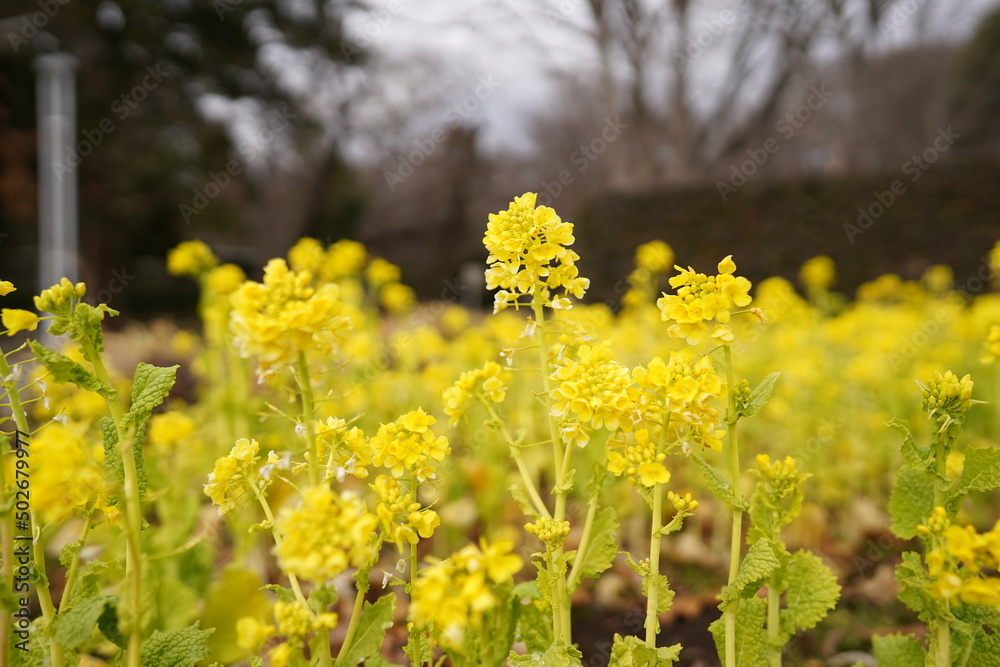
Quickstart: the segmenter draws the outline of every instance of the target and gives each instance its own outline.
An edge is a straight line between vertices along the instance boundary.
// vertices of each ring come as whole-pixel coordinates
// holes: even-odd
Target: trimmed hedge
[[[610,194],[592,199],[574,219],[581,273],[591,279],[590,299],[619,302],[636,246],[653,239],[662,239],[674,248],[677,263],[705,273],[713,272],[720,258],[732,253],[740,273],[755,283],[773,274],[795,280],[801,264],[811,257],[826,253],[836,261],[839,278],[836,290],[851,294],[860,284],[890,271],[912,280],[933,264],[948,264],[954,269],[957,287],[979,291],[975,278],[986,254],[1000,237],[1000,163],[983,161],[958,162],[941,160],[924,171],[904,163],[899,169],[879,175],[810,178],[795,182],[766,182],[753,179],[723,200],[717,185],[665,189],[633,194]],[[858,207],[869,210],[871,218],[862,218]]]

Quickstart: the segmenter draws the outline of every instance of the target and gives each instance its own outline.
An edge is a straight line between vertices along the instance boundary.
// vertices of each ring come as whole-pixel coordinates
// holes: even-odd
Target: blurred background
[[[282,255],[300,237],[357,239],[403,268],[403,279],[429,300],[482,269],[486,217],[526,190],[576,224],[582,272],[593,280],[592,298],[617,304],[636,244],[658,237],[673,245],[679,262],[707,270],[728,253],[754,282],[772,274],[793,278],[802,260],[823,253],[836,260],[842,292],[890,270],[913,279],[934,263],[950,264],[960,289],[979,272],[983,256],[1000,236],[1000,8],[991,0],[466,0],[3,0],[0,14],[0,271],[21,288],[4,305],[19,306],[37,291],[39,227],[38,79],[46,54],[69,54],[75,81],[75,132],[50,166],[57,179],[77,179],[80,275],[112,306],[141,319],[168,312],[192,313],[197,296],[192,283],[166,275],[164,256],[178,241],[199,238],[257,278],[266,259]]]

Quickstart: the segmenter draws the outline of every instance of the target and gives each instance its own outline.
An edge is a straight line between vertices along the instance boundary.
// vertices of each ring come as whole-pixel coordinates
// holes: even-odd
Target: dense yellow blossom
[[[336,493],[327,487],[315,487],[303,491],[301,504],[295,509],[283,509],[276,522],[284,540],[275,552],[285,572],[311,581],[320,582],[331,580],[351,566],[359,567],[367,563],[373,556],[370,538],[378,523],[378,519],[367,511],[361,499],[351,492]]]
[[[589,285],[589,280],[581,277],[575,264],[580,257],[567,247],[574,242],[573,225],[562,220],[551,207],[536,205],[536,193],[527,193],[515,199],[507,210],[490,215],[484,243],[488,252],[486,279],[488,289],[502,288],[495,295],[494,313],[519,303],[522,296],[538,293],[537,297],[542,305],[557,308],[570,308],[569,295],[581,299]],[[553,291],[562,289],[562,297],[553,297]]]
[[[256,440],[249,440],[244,438],[237,441],[236,445],[231,449],[230,454],[217,460],[213,472],[208,475],[208,482],[204,487],[204,491],[218,507],[219,516],[224,515],[236,508],[238,501],[248,491],[252,476],[256,471],[256,465],[259,460],[259,446]]]
[[[316,421],[313,426],[319,448],[319,459],[326,462],[327,474],[341,482],[349,475],[362,479],[368,478],[368,467],[372,462],[372,451],[370,442],[358,427],[348,428],[345,420],[329,416],[325,421]]]
[[[513,546],[512,542],[503,541],[492,543],[482,540],[479,546],[468,545],[448,559],[421,571],[413,587],[409,618],[419,626],[429,626],[445,648],[461,648],[468,631],[480,628],[485,614],[497,606],[498,600],[491,590],[492,585],[508,582],[523,564],[520,557],[511,553]]]
[[[188,414],[180,410],[173,410],[155,415],[151,418],[147,430],[149,442],[154,446],[166,450],[171,449],[175,444],[190,437],[196,431],[196,423]]]
[[[751,283],[746,278],[734,276],[736,265],[728,255],[718,265],[719,274],[712,276],[695,272],[690,268],[675,267],[681,272],[668,281],[677,291],[676,295],[665,295],[657,301],[662,320],[672,323],[666,331],[672,336],[685,339],[691,344],[696,344],[704,339],[709,330],[707,323],[713,321],[717,323],[710,335],[717,342],[727,342],[733,340],[733,334],[726,324],[730,321],[732,309],[747,307],[751,301],[749,294]]]
[[[43,290],[41,294],[34,297],[34,303],[37,310],[63,316],[68,315],[74,304],[86,294],[86,286],[82,281],[74,284],[64,277],[59,283]]]
[[[935,371],[926,386],[922,386],[924,395],[923,402],[923,407],[929,418],[940,424],[940,431],[946,429],[950,424],[963,420],[965,414],[974,402],[972,398],[973,382],[968,374],[960,379],[951,371],[947,371],[943,374]]]
[[[968,604],[979,604],[1000,608],[1000,580],[991,574],[1000,568],[1000,520],[988,532],[980,533],[972,526],[947,525],[941,529],[941,521],[932,517],[921,532],[935,536],[937,546],[927,553],[926,560],[931,581],[930,586],[931,593],[940,598]],[[944,508],[935,508],[935,516],[939,513]]]
[[[582,345],[578,351],[576,360],[568,358],[552,372],[552,414],[558,418],[576,421],[591,428],[606,428],[611,430],[631,426],[628,417],[634,406],[627,390],[631,382],[629,368],[611,359],[610,349],[602,346]]]
[[[103,465],[103,447],[91,443],[86,434],[86,425],[78,423],[61,424],[55,421],[37,432],[31,440],[31,501],[33,510],[39,512],[45,522],[59,522],[69,517],[78,508],[101,502],[111,490],[107,485],[107,473]],[[8,480],[14,477],[8,472]]]
[[[318,288],[311,287],[312,273],[290,271],[284,259],[273,259],[266,265],[263,284],[248,280],[231,295],[231,324],[236,344],[243,357],[254,357],[263,370],[297,362],[299,353],[313,353],[319,356],[331,357],[337,345],[338,338],[349,326],[348,318],[342,317],[337,285],[325,284]]]
[[[434,463],[440,463],[451,451],[447,437],[435,435],[430,428],[437,420],[419,408],[400,416],[396,421],[381,425],[376,436],[371,439],[373,451],[373,464],[390,469],[393,475],[398,478],[413,476],[422,483],[435,478]]]
[[[608,470],[617,476],[625,476],[630,484],[634,486],[640,485],[648,488],[670,481],[670,474],[662,462],[666,459],[666,454],[658,450],[657,444],[651,440],[648,429],[639,429],[634,434],[634,442],[629,442],[623,439],[608,442],[607,463]]]
[[[16,287],[9,281],[4,280],[0,280],[0,296],[5,296],[11,292],[16,291]]]

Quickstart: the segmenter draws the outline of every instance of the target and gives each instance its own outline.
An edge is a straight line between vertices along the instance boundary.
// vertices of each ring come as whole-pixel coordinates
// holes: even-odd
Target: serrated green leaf
[[[9,656],[10,667],[48,667],[51,663],[48,644],[43,628],[41,626],[43,619],[39,618],[32,622],[28,629],[28,639],[26,640],[11,633]]]
[[[679,654],[682,648],[680,644],[666,647],[651,648],[636,636],[623,637],[615,633],[608,667],[652,667],[669,666],[679,659]]]
[[[879,667],[916,667],[924,664],[925,653],[920,640],[911,635],[892,634],[883,636],[873,636],[872,641],[874,655]]]
[[[590,538],[582,551],[578,579],[570,585],[575,586],[582,578],[595,578],[611,567],[618,552],[618,528],[617,513],[613,507],[607,507],[597,511],[594,516]]]
[[[515,637],[525,644],[529,653],[536,652],[540,653],[545,651],[553,642],[551,615],[548,609],[542,609],[542,605],[538,601],[543,597],[535,581],[529,581],[516,585],[513,592],[514,604],[518,605],[516,629]]]
[[[293,603],[297,599],[293,590],[276,584],[269,584],[261,587],[262,589],[274,591],[278,601],[285,603]]]
[[[105,466],[111,475],[113,475],[117,483],[123,483],[124,479],[124,469],[121,454],[117,447],[118,443],[118,435],[114,420],[109,417],[104,417],[99,420],[99,426],[102,432],[103,437]]]
[[[254,656],[250,658],[250,667],[263,667],[264,662],[262,658],[258,656]]]
[[[911,539],[918,534],[917,527],[923,524],[933,511],[934,483],[933,476],[923,470],[907,467],[903,467],[898,471],[888,507],[892,520],[891,531],[903,539]]]
[[[610,477],[607,467],[600,462],[594,461],[591,467],[591,478],[586,487],[586,497],[591,498],[599,498],[607,481]]]
[[[62,566],[66,568],[69,568],[73,559],[80,551],[84,545],[84,539],[79,539],[65,544],[60,551],[59,561]]]
[[[780,610],[780,622],[783,633],[789,636],[800,630],[808,630],[816,625],[835,607],[840,595],[841,589],[833,572],[814,553],[804,550],[793,553],[788,568],[785,594],[786,608]]]
[[[141,652],[141,664],[145,667],[193,667],[200,660],[207,657],[210,653],[208,642],[213,629],[200,630],[199,623],[182,629],[164,633],[157,630],[144,642]]]
[[[904,552],[902,556],[902,562],[896,567],[895,576],[900,586],[899,600],[916,613],[920,619],[926,623],[932,622],[946,611],[939,600],[931,596],[927,588],[929,581],[920,555],[915,552]]]
[[[772,393],[774,385],[781,373],[775,372],[767,375],[752,391],[745,407],[739,411],[740,416],[751,417],[757,414],[767,403]]]
[[[48,348],[34,340],[29,340],[28,343],[35,357],[58,382],[75,384],[83,389],[99,393],[106,397],[113,397],[115,393],[113,389],[99,379],[81,365],[62,354]]]
[[[544,651],[530,651],[524,655],[510,654],[506,660],[509,667],[521,666],[526,667],[576,667],[581,665],[582,654],[574,647],[553,643]]]
[[[916,468],[926,468],[930,457],[930,449],[917,445],[914,437],[906,421],[897,419],[893,419],[885,424],[900,433],[903,437],[903,442],[901,446],[901,452],[905,462],[909,465]]]
[[[736,615],[736,635],[735,642],[736,664],[740,667],[768,667],[767,635],[764,627],[767,613],[767,601],[761,598],[751,597],[740,602]],[[725,619],[721,617],[710,624],[709,629],[713,637],[719,657],[725,656]]]
[[[669,610],[673,602],[675,596],[675,592],[669,588],[669,580],[667,576],[661,573],[650,573],[643,578],[642,583],[642,592],[645,597],[649,598],[649,590],[650,580],[654,581],[657,589],[657,613],[664,613]]]
[[[342,660],[342,664],[351,665],[357,665],[369,657],[378,654],[384,641],[386,632],[393,624],[393,617],[396,607],[396,599],[394,594],[389,594],[379,598],[374,604],[365,602],[354,639],[347,653]]]
[[[81,601],[66,611],[59,614],[53,621],[53,631],[56,639],[60,645],[70,649],[76,649],[88,641],[92,636],[98,620],[104,610],[108,598],[100,597],[93,597]]]
[[[994,448],[982,449],[970,448],[965,451],[965,459],[962,473],[955,486],[953,495],[959,497],[974,491],[988,491],[1000,486],[1000,449]]]
[[[141,362],[136,367],[133,379],[131,407],[125,417],[125,423],[135,423],[141,428],[149,419],[153,410],[163,402],[173,386],[179,366],[159,367]]]
[[[723,603],[730,602],[740,597],[748,598],[754,595],[764,582],[780,565],[775,549],[768,539],[759,539],[749,549],[741,564],[737,575],[731,584],[724,588],[721,597]]]
[[[743,510],[747,510],[745,501],[737,498],[732,486],[719,471],[697,454],[692,454],[691,456],[702,470],[709,489],[718,499],[736,509]]]
[[[966,635],[954,630],[951,635],[952,645],[952,655],[965,655],[971,646],[966,667],[997,667],[1000,663],[1000,610],[986,605],[964,604],[955,606],[953,614],[963,625],[972,631]]]

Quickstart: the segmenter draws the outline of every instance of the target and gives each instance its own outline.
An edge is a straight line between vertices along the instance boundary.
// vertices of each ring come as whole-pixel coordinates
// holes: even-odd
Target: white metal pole
[[[72,282],[80,281],[78,257],[77,179],[76,168],[78,161],[73,148],[76,141],[75,58],[67,53],[58,52],[36,56],[35,60],[37,109],[39,196],[39,291],[48,288],[65,276]],[[73,155],[72,165],[66,156]]]

